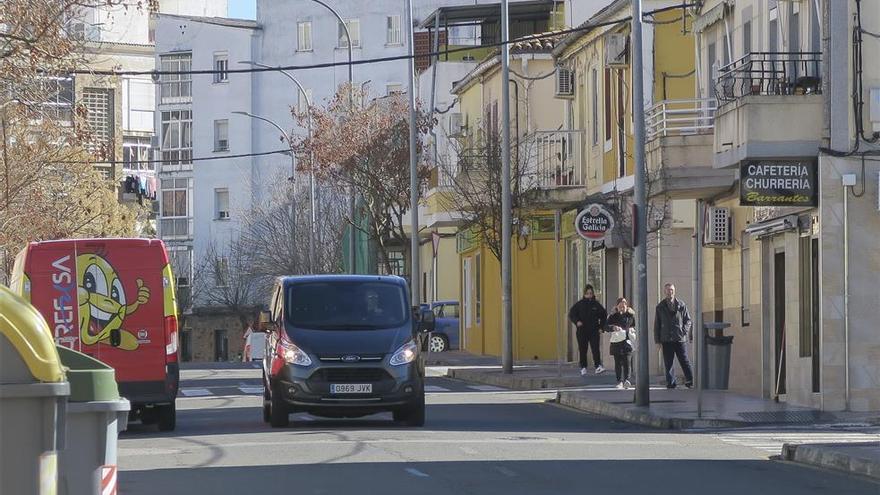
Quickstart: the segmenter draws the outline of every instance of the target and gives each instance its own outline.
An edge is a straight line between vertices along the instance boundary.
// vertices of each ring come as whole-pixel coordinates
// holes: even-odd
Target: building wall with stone
[[[183,317],[182,325],[181,348],[181,359],[185,361],[202,362],[239,361],[243,352],[244,342],[244,335],[247,328],[239,316],[223,308],[198,309],[194,314]],[[257,322],[258,310],[254,309],[246,312],[245,318]],[[225,337],[225,353],[222,352],[222,341]]]

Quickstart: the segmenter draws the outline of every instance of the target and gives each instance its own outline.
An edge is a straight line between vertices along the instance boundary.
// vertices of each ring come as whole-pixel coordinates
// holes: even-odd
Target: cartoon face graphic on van
[[[121,340],[118,348],[131,351],[138,348],[138,340],[134,334],[122,328],[126,318],[149,300],[150,292],[141,279],[136,280],[138,291],[130,305],[121,281],[113,266],[99,254],[82,254],[77,257],[77,293],[79,312],[79,325],[81,342],[86,345],[95,345],[99,343],[110,345],[111,331],[120,330]]]

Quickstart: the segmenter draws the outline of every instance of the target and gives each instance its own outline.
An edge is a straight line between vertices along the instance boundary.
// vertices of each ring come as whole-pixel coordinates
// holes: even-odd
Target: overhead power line
[[[187,163],[192,162],[196,162],[218,160],[225,160],[239,158],[254,157],[278,154],[283,154],[290,153],[291,149],[282,149],[273,151],[249,153],[230,155],[222,155],[206,157],[198,157],[187,160],[175,159],[161,160],[163,159],[153,160],[139,160],[126,162],[126,164],[160,164],[173,163],[177,164],[186,161]],[[50,163],[61,164],[83,164],[106,165],[110,165],[122,163],[121,161],[93,161],[82,160],[78,161],[56,161]]]
[[[629,16],[615,20],[598,23],[586,23],[580,26],[570,29],[521,37],[513,40],[507,40],[476,46],[470,46],[411,55],[402,55],[358,60],[352,61],[350,65],[363,65],[404,60],[415,58],[437,57],[485,48],[498,47],[508,44],[548,39],[603,27],[612,26],[630,22],[632,17]],[[236,69],[230,68],[220,71],[213,69],[178,71],[164,71],[158,70],[142,71],[86,70],[74,70],[67,73],[72,75],[139,76],[149,75],[155,77],[166,75],[212,75],[220,73],[229,74],[251,73],[317,69],[349,66],[349,61],[341,61],[316,64],[272,67],[252,67]],[[676,6],[666,7],[644,13],[643,17],[651,16],[668,11],[689,8],[698,4],[692,3],[684,3]]]

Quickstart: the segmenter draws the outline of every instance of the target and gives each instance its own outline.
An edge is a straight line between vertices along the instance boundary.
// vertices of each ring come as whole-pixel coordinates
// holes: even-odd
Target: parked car
[[[50,324],[57,344],[89,355],[113,367],[121,395],[131,402],[131,419],[140,419],[145,424],[157,423],[160,430],[169,431],[176,427],[175,402],[179,387],[177,302],[172,271],[164,244],[157,239],[113,239],[105,238],[49,241],[30,243],[16,258],[10,287],[34,305]]]
[[[265,352],[265,346],[266,334],[263,332],[255,331],[251,328],[248,328],[245,333],[244,337],[243,356],[242,360],[245,362],[258,361],[264,360]]]
[[[274,284],[269,312],[262,312],[260,329],[268,332],[263,370],[265,390],[263,416],[274,428],[289,424],[289,413],[304,412],[317,416],[354,418],[385,411],[392,412],[394,420],[412,426],[422,426],[425,420],[424,355],[420,350],[434,324],[433,312],[410,306],[410,295],[406,281],[399,277],[336,275],[283,277]]]
[[[430,352],[442,352],[459,349],[460,324],[459,301],[437,301],[432,304],[432,309],[435,316],[435,329],[430,336],[428,345]]]

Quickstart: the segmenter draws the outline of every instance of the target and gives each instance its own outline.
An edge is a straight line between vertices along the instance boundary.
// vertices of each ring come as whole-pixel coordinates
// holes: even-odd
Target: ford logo
[[[351,363],[360,361],[360,356],[354,355],[344,355],[346,356],[342,356],[341,361]]]

